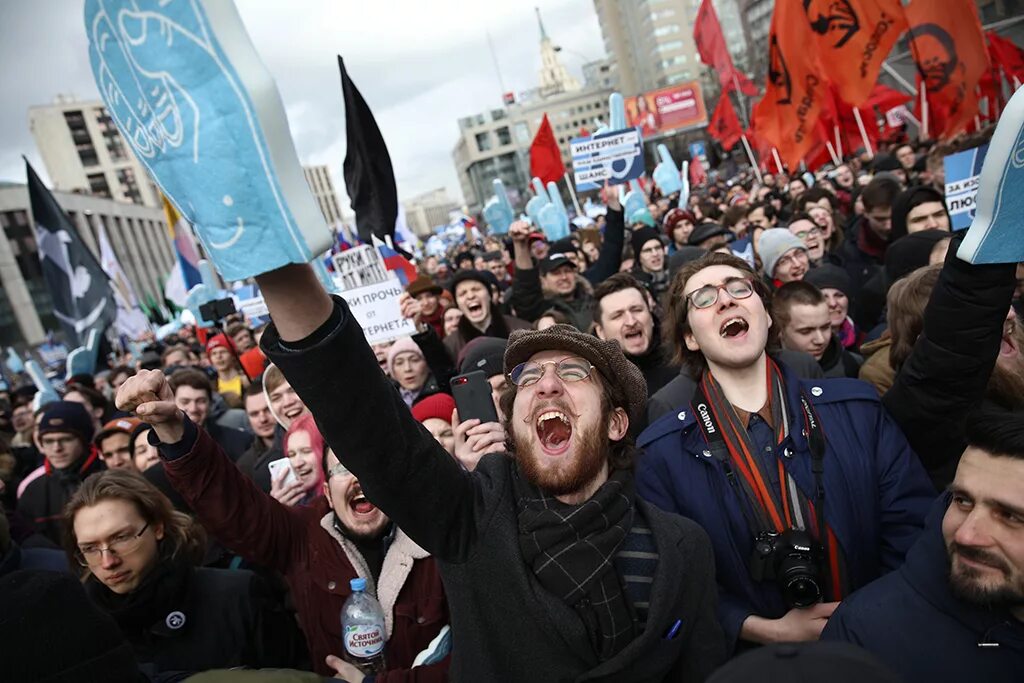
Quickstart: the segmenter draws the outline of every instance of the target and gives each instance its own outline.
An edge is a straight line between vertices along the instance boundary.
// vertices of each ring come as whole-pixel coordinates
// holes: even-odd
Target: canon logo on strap
[[[697,409],[708,433],[717,433],[713,423],[706,404],[702,403],[697,405]]]

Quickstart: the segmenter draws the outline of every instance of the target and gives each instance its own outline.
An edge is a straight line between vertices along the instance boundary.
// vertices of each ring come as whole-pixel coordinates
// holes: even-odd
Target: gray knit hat
[[[511,333],[504,359],[504,370],[507,375],[514,367],[540,352],[557,350],[573,353],[587,360],[600,371],[605,381],[611,388],[613,405],[626,408],[632,425],[637,425],[644,413],[647,400],[647,388],[646,381],[639,368],[625,357],[618,342],[600,339],[593,335],[584,333],[570,325],[557,324],[542,331],[526,330],[516,330]]]
[[[774,271],[778,262],[786,253],[795,248],[807,251],[806,247],[803,242],[786,228],[774,228],[762,232],[758,246],[758,252],[762,261],[764,275],[769,278],[774,277]]]

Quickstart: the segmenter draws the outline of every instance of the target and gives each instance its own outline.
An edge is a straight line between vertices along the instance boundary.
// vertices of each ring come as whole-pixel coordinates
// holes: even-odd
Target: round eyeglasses
[[[732,278],[719,285],[706,285],[695,290],[685,297],[695,309],[704,309],[712,306],[719,300],[719,291],[724,289],[733,299],[747,299],[754,293],[754,287],[752,281],[747,278]]]
[[[564,382],[573,382],[583,380],[590,376],[593,369],[592,364],[585,359],[578,357],[571,357],[558,361],[547,361],[540,363],[530,361],[519,364],[512,369],[508,376],[510,381],[520,388],[529,386],[539,381],[543,376],[547,366],[554,366],[556,376]]]

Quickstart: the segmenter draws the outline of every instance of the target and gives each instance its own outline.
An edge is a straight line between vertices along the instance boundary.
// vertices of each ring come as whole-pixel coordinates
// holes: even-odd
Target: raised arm
[[[265,354],[279,367],[314,416],[323,435],[340,460],[357,476],[366,495],[417,543],[439,559],[456,561],[465,557],[475,537],[474,480],[412,416],[400,396],[381,371],[361,329],[342,299],[327,297],[309,266],[290,266],[257,278],[274,321],[260,341]]]
[[[625,242],[625,234],[624,213],[618,198],[618,187],[610,188],[606,185],[604,194],[607,206],[606,223],[602,245],[597,261],[584,272],[584,276],[595,285],[619,271],[622,259],[622,254]]]

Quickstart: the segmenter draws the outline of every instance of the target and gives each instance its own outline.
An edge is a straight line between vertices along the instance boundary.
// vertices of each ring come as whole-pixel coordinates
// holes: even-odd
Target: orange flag
[[[905,10],[909,25],[911,50],[926,88],[929,106],[929,135],[934,138],[949,138],[966,129],[978,112],[978,101],[975,90],[983,73],[990,65],[985,39],[973,0],[914,0]]]
[[[725,150],[730,150],[741,138],[743,130],[737,115],[728,94],[723,92],[715,109],[709,125],[709,131],[712,137],[719,141]]]
[[[790,168],[796,168],[814,142],[816,124],[819,118],[824,98],[828,96],[828,83],[821,75],[821,70],[815,50],[806,49],[815,40],[801,3],[793,1],[775,3],[769,38],[769,60],[765,94],[754,108],[753,119],[760,134],[778,149],[780,156]]]
[[[851,105],[861,105],[869,97],[883,63],[900,36],[908,26],[900,0],[803,0],[802,7],[818,54],[822,75],[833,82],[842,100]]]

